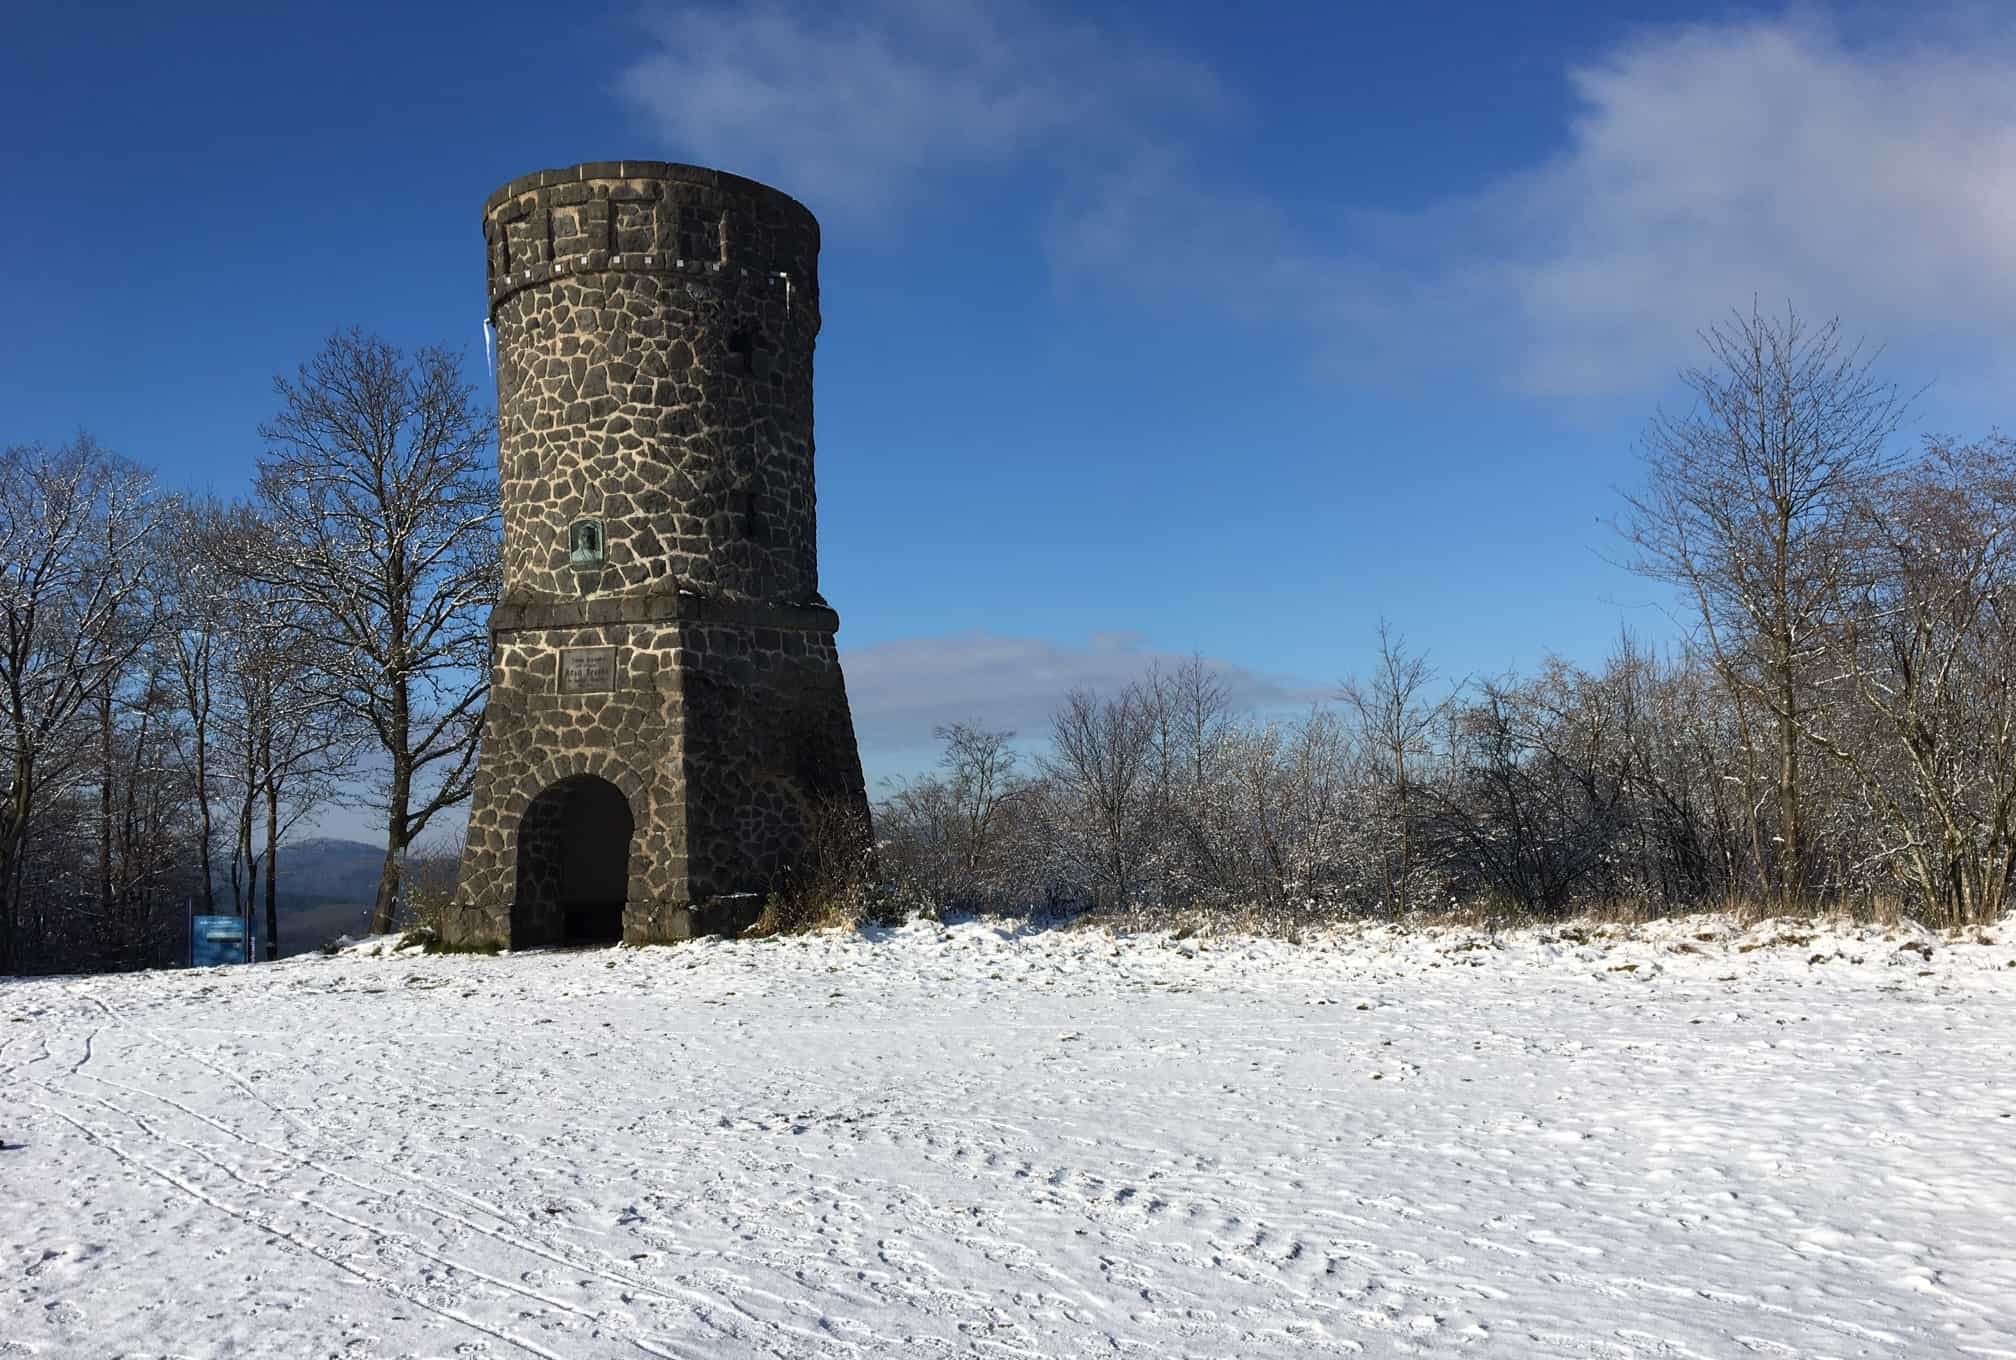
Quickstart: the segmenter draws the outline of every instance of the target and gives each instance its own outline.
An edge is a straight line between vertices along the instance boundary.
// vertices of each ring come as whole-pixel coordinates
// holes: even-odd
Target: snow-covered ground
[[[0,1356],[1445,1356],[2016,1356],[2016,931],[1954,941],[1917,932],[1768,925],[1740,933],[1704,918],[1581,943],[1544,930],[1502,936],[1361,929],[1309,944],[918,925],[884,934],[478,958],[348,954],[237,970],[0,984]]]

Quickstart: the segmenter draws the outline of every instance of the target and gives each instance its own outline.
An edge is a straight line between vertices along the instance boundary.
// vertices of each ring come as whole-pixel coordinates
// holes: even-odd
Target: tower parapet
[[[816,218],[793,197],[746,178],[697,166],[651,161],[591,163],[519,177],[494,192],[483,206],[491,306],[512,293],[567,273],[611,268],[641,273],[787,277],[799,284],[799,301],[809,302],[816,323],[816,262],[820,241]]]

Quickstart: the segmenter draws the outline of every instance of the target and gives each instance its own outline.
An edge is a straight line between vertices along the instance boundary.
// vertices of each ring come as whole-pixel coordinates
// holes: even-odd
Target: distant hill
[[[277,900],[281,957],[313,951],[337,935],[362,933],[367,924],[383,862],[384,846],[334,838],[317,837],[283,845],[280,849]],[[263,931],[263,884],[254,923]],[[228,911],[228,885],[220,885],[221,905]]]
[[[279,911],[280,956],[285,957],[313,951],[339,935],[361,935],[366,928],[382,868],[384,851],[382,845],[328,837],[317,837],[283,845],[280,852],[277,903]],[[227,881],[218,884],[219,909],[230,912],[230,889]],[[263,883],[255,916],[255,931],[263,930]]]
[[[385,854],[384,846],[351,840],[319,837],[285,844],[280,849],[280,882],[283,892],[291,887],[306,894],[328,898],[345,898],[369,903],[374,897]]]

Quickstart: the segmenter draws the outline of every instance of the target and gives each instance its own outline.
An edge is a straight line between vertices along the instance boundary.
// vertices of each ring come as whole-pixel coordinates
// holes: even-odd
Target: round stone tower
[[[813,347],[819,328],[817,220],[790,196],[735,175],[663,162],[602,162],[522,177],[497,190],[484,206],[490,320],[495,327],[505,594],[492,614],[493,676],[462,875],[447,930],[455,940],[529,944],[619,938],[640,942],[736,928],[803,865],[815,824],[867,815],[862,776],[834,641],[838,618],[818,594],[813,456]]]

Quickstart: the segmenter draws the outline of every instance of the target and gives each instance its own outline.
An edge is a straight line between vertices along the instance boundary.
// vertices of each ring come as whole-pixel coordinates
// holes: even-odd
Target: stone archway
[[[597,776],[582,774],[560,779],[528,803],[518,829],[516,894],[511,913],[512,947],[614,943],[623,937],[623,911],[628,892],[630,849],[636,822],[629,801],[615,785]]]

